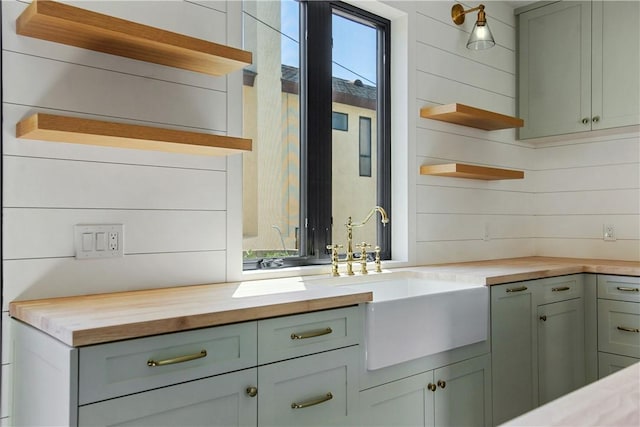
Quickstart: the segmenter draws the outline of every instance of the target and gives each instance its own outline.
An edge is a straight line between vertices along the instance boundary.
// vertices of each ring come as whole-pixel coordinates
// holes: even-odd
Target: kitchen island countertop
[[[640,425],[640,361],[630,366],[572,392],[505,423],[500,426],[579,426],[583,427],[592,426],[636,427]]]

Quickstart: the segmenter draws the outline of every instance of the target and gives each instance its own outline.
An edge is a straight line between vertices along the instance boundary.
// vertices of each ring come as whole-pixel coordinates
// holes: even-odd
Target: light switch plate
[[[74,228],[76,259],[87,259],[106,258],[123,257],[124,253],[123,249],[124,245],[124,228],[122,224],[78,224]]]

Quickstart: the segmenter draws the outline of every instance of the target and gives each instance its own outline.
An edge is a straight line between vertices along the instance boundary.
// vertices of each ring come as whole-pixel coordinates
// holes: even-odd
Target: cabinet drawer
[[[353,346],[258,367],[258,402],[259,424],[263,426],[345,426],[356,422],[358,373],[360,350],[360,346]]]
[[[549,278],[536,281],[536,286],[539,293],[539,304],[544,304],[568,300],[582,297],[584,292],[583,279],[583,275],[571,275]]]
[[[598,347],[599,351],[640,358],[640,303],[615,301],[600,299],[598,302]]]
[[[105,426],[178,426],[182,427],[221,426],[257,426],[257,399],[248,395],[246,391],[248,387],[256,384],[257,369],[254,368],[180,384],[82,406],[78,409],[78,425],[98,427]]]
[[[640,277],[611,276],[609,275],[598,275],[597,281],[598,293],[598,297],[608,299],[635,302],[640,302]]]
[[[79,353],[79,401],[80,405],[214,375],[255,366],[257,358],[257,331],[256,322],[244,323],[118,342],[80,348]]]
[[[264,364],[352,345],[360,343],[363,332],[363,311],[360,305],[332,310],[329,310],[263,320],[258,323],[258,344],[260,349],[258,357],[258,364]]]
[[[599,352],[598,355],[598,370],[599,378],[602,378],[611,374],[634,364],[635,363],[640,362],[640,359],[631,357]]]

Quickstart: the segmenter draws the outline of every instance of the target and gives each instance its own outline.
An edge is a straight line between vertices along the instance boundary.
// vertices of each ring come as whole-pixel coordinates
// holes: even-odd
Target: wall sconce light
[[[495,43],[493,36],[486,21],[486,17],[483,4],[471,9],[465,11],[462,5],[456,3],[451,10],[452,19],[455,24],[460,25],[465,22],[465,14],[479,10],[477,19],[466,46],[468,49],[477,50],[487,49],[493,47]]]

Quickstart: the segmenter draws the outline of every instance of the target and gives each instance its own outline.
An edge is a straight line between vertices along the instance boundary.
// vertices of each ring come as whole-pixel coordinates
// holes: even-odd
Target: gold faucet
[[[352,221],[352,217],[348,217],[346,225],[347,231],[347,245],[346,258],[341,260],[338,258],[338,249],[342,247],[341,245],[327,245],[327,249],[332,251],[331,259],[332,263],[332,276],[339,276],[338,267],[339,263],[346,263],[347,267],[347,275],[354,275],[353,268],[354,257],[353,246],[353,228],[364,226],[377,211],[381,217],[381,222],[384,226],[390,221],[386,212],[381,206],[375,206],[361,222],[355,223]],[[362,274],[367,274],[366,261],[366,248],[371,246],[363,242],[358,246],[361,250],[361,256],[360,261]],[[376,272],[381,272],[380,253],[380,246],[375,246],[375,256]]]

